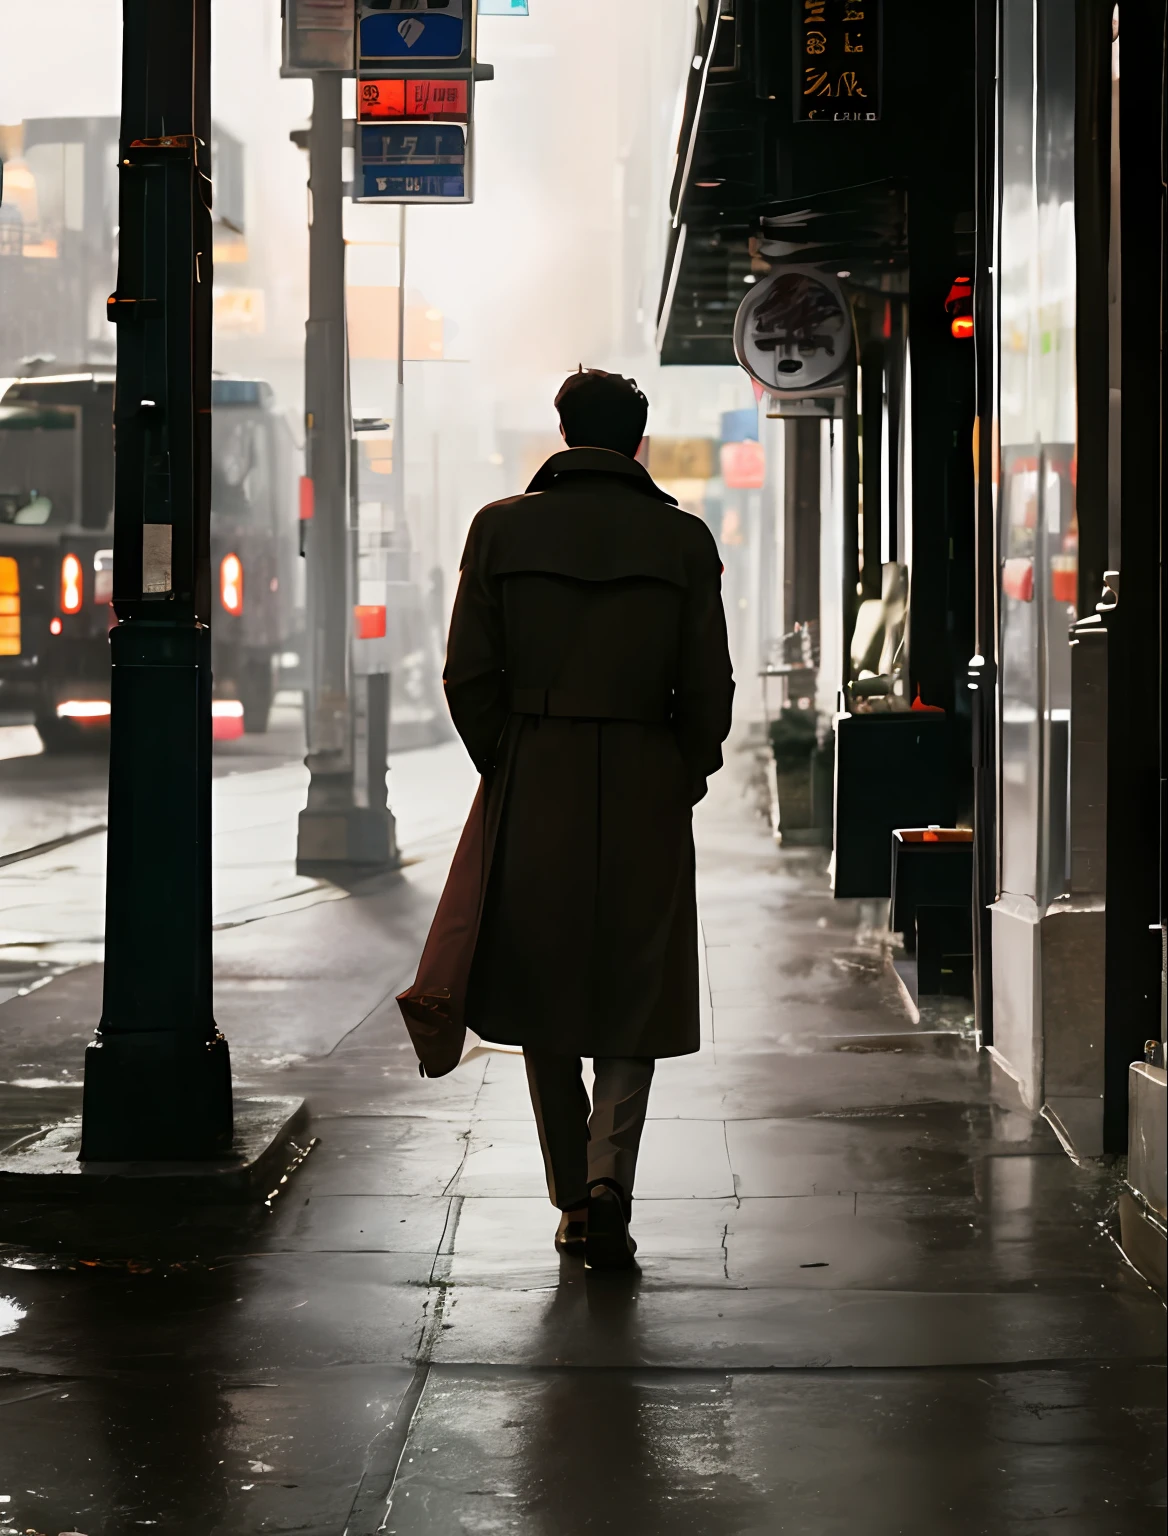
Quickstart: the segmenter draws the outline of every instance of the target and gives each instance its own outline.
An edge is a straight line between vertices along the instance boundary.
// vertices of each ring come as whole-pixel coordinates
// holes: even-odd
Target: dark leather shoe
[[[566,1212],[561,1217],[555,1237],[555,1247],[563,1255],[576,1258],[584,1258],[587,1229],[587,1221],[571,1220]]]
[[[629,1234],[625,1198],[620,1188],[609,1181],[601,1181],[591,1187],[585,1247],[585,1258],[588,1269],[603,1270],[627,1269],[633,1265],[636,1243]]]

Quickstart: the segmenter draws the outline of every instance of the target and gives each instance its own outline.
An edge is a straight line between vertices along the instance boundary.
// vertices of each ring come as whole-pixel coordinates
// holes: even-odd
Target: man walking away
[[[485,1039],[522,1046],[552,1203],[562,1212],[555,1245],[599,1268],[627,1267],[636,1248],[628,1232],[636,1163],[655,1060],[699,1049],[698,965],[692,809],[721,763],[733,693],[716,544],[702,521],[681,511],[635,459],[646,425],[648,402],[631,380],[583,368],[566,381],[555,399],[567,448],[548,459],[524,493],[480,510],[469,531],[452,619],[444,681],[454,723],[485,782],[488,821],[497,826],[466,1001],[465,1023]],[[581,1076],[581,1057],[593,1058],[596,1082],[591,1107]]]

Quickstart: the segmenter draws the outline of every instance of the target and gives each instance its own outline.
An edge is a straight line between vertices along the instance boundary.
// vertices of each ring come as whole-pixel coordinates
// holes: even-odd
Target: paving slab
[[[1162,1456],[1155,1428],[1165,1384],[1160,1367],[1116,1366],[1063,1369],[746,1373],[675,1371],[534,1371],[433,1368],[415,1420],[385,1529],[397,1536],[500,1530],[523,1536],[591,1536],[595,1531],[652,1533],[656,1536],[903,1536],[935,1531],[958,1536],[1021,1536],[1044,1528],[1084,1536],[1148,1536],[1163,1529]]]
[[[452,1187],[466,1156],[468,1134],[458,1118],[443,1119],[421,1116],[315,1117],[313,1127],[325,1156],[309,1160],[298,1179],[298,1188],[306,1195],[426,1195],[440,1199]]]
[[[154,1370],[105,1376],[44,1376],[15,1373],[0,1377],[0,1408],[6,1431],[0,1467],[21,1473],[3,1484],[11,1530],[125,1533],[156,1528],[173,1536],[238,1536],[257,1531],[336,1533],[343,1531],[372,1447],[392,1424],[414,1374],[408,1368],[379,1365],[270,1370],[259,1375],[222,1380],[183,1371]]]
[[[260,1253],[159,1265],[86,1261],[75,1268],[46,1274],[8,1267],[3,1274],[3,1292],[20,1317],[3,1344],[0,1369],[81,1374],[155,1370],[164,1362],[216,1378],[291,1366],[307,1369],[340,1363],[381,1363],[414,1368],[432,1299],[427,1290],[433,1253]]]
[[[694,1289],[573,1276],[552,1289],[501,1293],[493,1287],[456,1286],[448,1299],[433,1358],[439,1362],[621,1368],[645,1365],[738,1369],[847,1368],[918,1368],[939,1365],[973,1366],[1038,1361],[1162,1359],[1165,1346],[1164,1316],[1146,1307],[1146,1288],[1140,1280],[1119,1281],[1115,1289],[1056,1296],[1021,1292],[880,1291],[718,1286]]]

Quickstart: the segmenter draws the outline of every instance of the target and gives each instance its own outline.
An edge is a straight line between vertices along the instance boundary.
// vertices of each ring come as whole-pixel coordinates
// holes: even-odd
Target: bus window
[[[269,515],[270,473],[264,419],[221,412],[212,415],[212,513],[234,521],[261,521]]]
[[[75,410],[38,406],[0,406],[0,523],[21,526],[63,525],[75,521],[78,508],[78,414]]]

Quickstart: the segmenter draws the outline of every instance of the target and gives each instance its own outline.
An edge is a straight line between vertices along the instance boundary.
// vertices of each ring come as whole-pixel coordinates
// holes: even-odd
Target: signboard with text
[[[372,124],[364,122],[359,126],[359,164],[355,200],[403,203],[455,203],[471,201],[472,189],[468,126],[456,123],[438,123],[415,120]]]
[[[417,76],[391,78],[361,79],[357,87],[357,116],[360,123],[400,119],[417,120],[468,121],[471,84],[469,78],[447,78],[429,79]]]
[[[475,6],[474,0],[358,0],[358,72],[376,71],[388,65],[395,69],[469,69],[473,63]]]
[[[354,0],[286,0],[283,9],[283,51],[282,74],[294,76],[326,71],[352,72],[355,65],[355,35],[356,17]]]
[[[877,121],[881,113],[881,0],[793,0],[793,115],[795,121]]]

